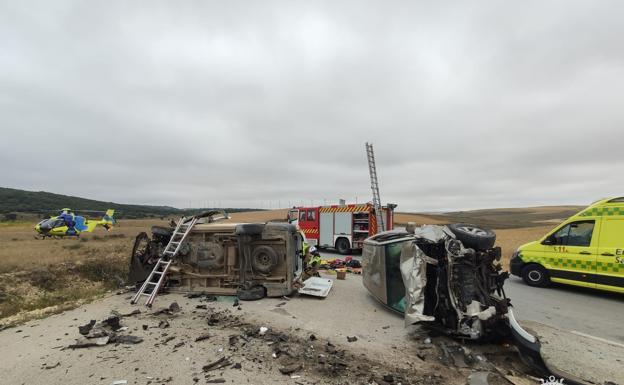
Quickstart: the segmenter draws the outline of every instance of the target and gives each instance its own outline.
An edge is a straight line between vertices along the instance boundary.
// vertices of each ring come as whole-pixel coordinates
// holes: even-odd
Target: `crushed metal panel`
[[[424,321],[432,321],[436,318],[424,314],[425,296],[425,290],[427,283],[426,268],[427,264],[424,253],[414,242],[405,242],[401,251],[400,264],[400,269],[405,287],[406,296],[405,317],[405,326]]]
[[[324,278],[316,277],[311,277],[303,282],[304,286],[297,291],[301,294],[325,298],[329,293],[333,285],[333,280]]]

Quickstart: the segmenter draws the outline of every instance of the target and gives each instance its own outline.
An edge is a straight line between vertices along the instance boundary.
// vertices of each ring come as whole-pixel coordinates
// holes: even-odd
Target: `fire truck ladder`
[[[159,291],[163,284],[169,267],[179,252],[183,244],[191,230],[198,220],[198,217],[193,216],[188,218],[184,217],[179,221],[172,235],[170,240],[150,274],[144,282],[139,290],[131,300],[131,304],[136,304],[141,296],[147,296],[148,298],[145,303],[146,307],[151,307]]]
[[[372,143],[366,143],[366,149],[370,176],[372,193],[373,195],[373,206],[374,206],[378,229],[378,232],[386,230],[384,222],[380,197],[378,180],[377,175],[373,147]]]

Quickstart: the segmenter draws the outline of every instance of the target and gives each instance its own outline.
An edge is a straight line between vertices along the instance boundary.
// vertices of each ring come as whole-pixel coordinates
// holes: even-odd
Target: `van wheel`
[[[541,265],[535,264],[530,264],[523,268],[522,273],[522,277],[526,284],[530,286],[539,287],[547,287],[550,283],[550,279],[547,271]]]
[[[349,253],[350,249],[350,247],[348,239],[344,238],[339,238],[336,242],[335,246],[339,253],[343,255],[345,255]]]
[[[258,300],[266,297],[266,290],[263,286],[257,285],[248,288],[242,287],[237,290],[237,297],[241,300],[245,301],[249,301]]]

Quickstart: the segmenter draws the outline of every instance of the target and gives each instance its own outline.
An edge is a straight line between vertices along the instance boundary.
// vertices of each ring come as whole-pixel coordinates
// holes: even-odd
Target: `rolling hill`
[[[135,205],[101,201],[41,191],[36,192],[9,188],[0,187],[0,213],[31,213],[45,215],[57,214],[61,208],[68,207],[77,212],[84,210],[89,210],[104,211],[111,208],[116,210],[116,217],[130,219],[134,218],[157,217],[172,215],[184,215],[185,213],[201,211],[198,209],[190,209],[184,210],[168,206]],[[252,209],[238,209],[224,209],[229,212],[236,212],[249,211]]]

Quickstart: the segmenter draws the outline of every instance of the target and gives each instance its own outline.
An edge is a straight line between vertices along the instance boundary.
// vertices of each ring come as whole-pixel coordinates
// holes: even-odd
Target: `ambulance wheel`
[[[550,283],[550,279],[548,273],[545,268],[540,265],[536,264],[529,264],[523,268],[522,273],[522,277],[526,284],[530,286],[537,287],[546,287]]]
[[[348,239],[344,238],[338,238],[335,246],[337,250],[340,254],[345,255],[349,253],[350,251],[350,245]]]

